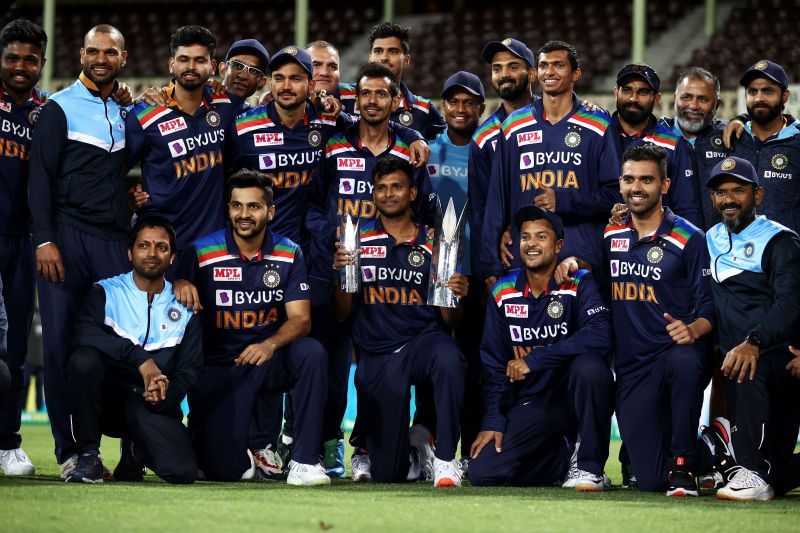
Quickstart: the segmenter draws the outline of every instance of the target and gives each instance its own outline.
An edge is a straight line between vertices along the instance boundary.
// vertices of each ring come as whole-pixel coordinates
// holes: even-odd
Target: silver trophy
[[[346,265],[340,271],[341,290],[345,293],[357,293],[360,289],[360,255],[358,252],[360,248],[360,235],[358,225],[358,218],[354,224],[352,217],[348,215],[341,225],[340,238],[344,245],[345,250],[354,257],[354,263]]]
[[[454,308],[458,306],[458,298],[445,284],[455,272],[461,272],[463,255],[463,244],[465,240],[465,215],[467,208],[466,203],[459,218],[457,218],[452,198],[450,198],[446,211],[442,214],[441,204],[437,196],[437,214],[430,274],[428,297],[428,305],[443,307]]]

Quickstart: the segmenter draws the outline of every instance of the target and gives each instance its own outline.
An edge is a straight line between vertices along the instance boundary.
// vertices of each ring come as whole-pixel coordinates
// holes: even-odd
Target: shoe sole
[[[84,478],[78,479],[72,479],[68,478],[64,481],[68,483],[75,482],[79,482],[91,484],[101,484],[105,481],[102,478],[98,479],[93,479],[82,477]]]
[[[774,492],[770,491],[765,494],[759,494],[753,497],[738,497],[734,495],[729,494],[718,491],[716,495],[716,499],[731,501],[768,501],[774,499]]]
[[[699,495],[698,491],[694,491],[689,489],[678,488],[676,489],[667,490],[666,495],[668,497],[698,497]]]
[[[362,475],[354,477],[352,479],[354,483],[368,483],[372,481],[371,476],[372,475]]]
[[[27,476],[34,475],[35,473],[35,468],[33,468],[33,469],[20,472],[11,472],[3,470],[4,475],[7,476]]]
[[[435,485],[435,487],[455,487],[460,486],[460,484],[449,478],[443,478],[438,481]]]
[[[575,485],[575,490],[581,492],[602,492],[603,488],[604,487],[593,484],[583,484],[579,483]]]
[[[344,478],[346,476],[346,472],[344,468],[340,469],[342,470],[330,469],[332,470],[326,470],[326,474],[330,477],[340,478]]]
[[[701,479],[699,483],[700,488],[708,490],[713,490],[716,486],[716,484],[713,478],[708,478],[710,479]]]
[[[296,480],[287,480],[287,485],[298,486],[323,486],[331,484],[330,479],[320,479],[307,482],[303,482],[299,480],[295,481]]]

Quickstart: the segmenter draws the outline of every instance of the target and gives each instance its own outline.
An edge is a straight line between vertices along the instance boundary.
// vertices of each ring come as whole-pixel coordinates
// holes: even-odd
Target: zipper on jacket
[[[147,318],[147,324],[146,333],[142,347],[146,350],[146,344],[148,343],[150,328],[150,321],[152,305],[152,301],[153,295],[149,294],[147,296],[148,301]]]
[[[114,137],[113,125],[109,118],[108,113],[107,101],[103,100],[104,105],[105,117],[109,126],[109,130],[111,145],[108,151],[110,154],[113,150],[115,142]]]

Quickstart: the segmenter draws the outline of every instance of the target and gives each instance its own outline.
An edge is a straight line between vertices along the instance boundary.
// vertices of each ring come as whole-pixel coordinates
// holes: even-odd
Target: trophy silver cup
[[[428,297],[428,305],[443,307],[454,308],[458,306],[458,298],[445,284],[454,273],[461,271],[463,255],[463,245],[465,238],[465,215],[467,208],[466,203],[459,217],[457,218],[452,198],[450,198],[446,211],[442,214],[441,203],[437,196],[437,214],[430,274]]]
[[[342,292],[347,293],[357,293],[360,289],[360,255],[358,252],[360,248],[360,235],[358,225],[358,218],[355,223],[349,215],[342,221],[340,233],[340,240],[343,242],[345,250],[353,256],[354,260],[354,264],[349,264],[340,270],[340,279]]]

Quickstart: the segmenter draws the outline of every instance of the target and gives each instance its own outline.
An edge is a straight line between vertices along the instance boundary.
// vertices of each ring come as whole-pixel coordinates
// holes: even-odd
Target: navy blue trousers
[[[650,364],[629,373],[617,374],[616,410],[621,436],[626,445],[640,491],[659,492],[668,488],[667,472],[669,458],[682,456],[692,462],[696,472],[706,472],[713,466],[714,458],[707,446],[697,439],[698,427],[704,392],[710,378],[710,372],[707,347],[701,343],[690,345],[675,345],[661,354]]]
[[[8,319],[7,346],[6,362],[10,379],[7,394],[7,401],[0,405],[0,448],[5,450],[18,448],[21,444],[21,438],[19,434],[23,396],[23,371],[27,354],[27,347],[34,307],[34,264],[32,244],[29,236],[20,237],[0,235],[0,275],[3,281],[3,298]]]
[[[408,435],[410,416],[410,385],[428,384],[432,387],[437,415],[436,458],[447,461],[454,459],[459,437],[459,423],[464,390],[465,361],[453,339],[441,330],[417,336],[395,353],[381,354],[361,352],[354,381],[358,390],[360,429],[370,455],[372,479],[377,482],[405,482],[408,473],[410,445]]]
[[[297,419],[293,459],[299,463],[315,464],[319,462],[319,447],[323,410],[327,385],[327,355],[319,342],[304,336],[278,351],[261,367],[250,366],[203,367],[197,384],[189,394],[189,427],[199,467],[209,480],[226,481],[237,481],[250,465],[246,450],[251,447],[250,437],[257,399],[262,392],[292,392]]]
[[[575,357],[570,365],[567,375],[567,384],[572,405],[573,420],[580,440],[577,460],[579,468],[599,476],[603,475],[604,467],[609,454],[609,446],[611,426],[611,417],[613,410],[613,379],[608,362],[602,356],[591,354],[583,354]]]
[[[82,232],[66,224],[58,224],[56,228],[56,237],[65,270],[65,281],[61,283],[51,283],[37,276],[37,284],[43,332],[44,369],[46,405],[55,442],[55,452],[58,462],[62,463],[76,452],[70,428],[70,409],[66,378],[66,369],[69,356],[69,346],[74,316],[91,284],[99,280],[120,274],[131,269],[127,256],[127,242],[123,240],[105,240]]]
[[[11,379],[8,367],[4,361],[0,358],[0,408],[2,408],[7,400],[10,386]]]

